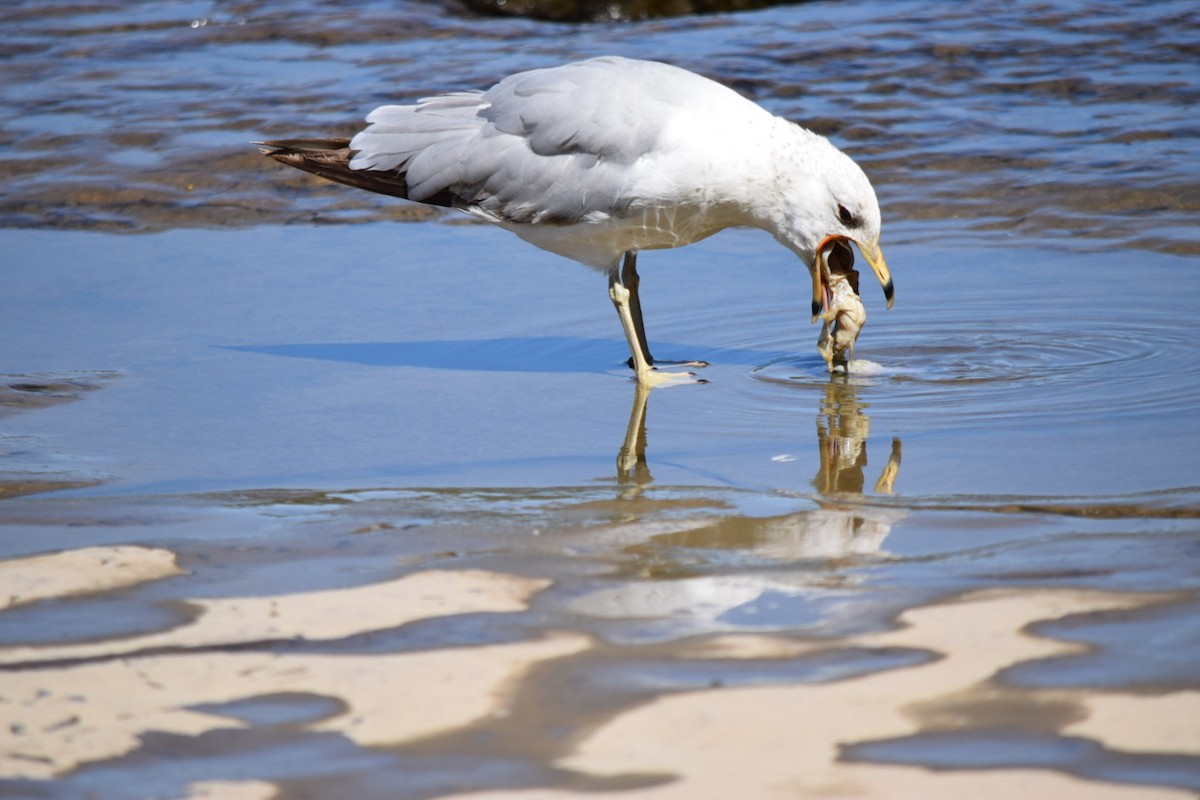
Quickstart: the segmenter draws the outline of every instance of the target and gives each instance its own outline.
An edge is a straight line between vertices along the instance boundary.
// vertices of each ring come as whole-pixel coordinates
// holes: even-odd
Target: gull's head
[[[825,292],[822,264],[826,260],[838,270],[847,271],[853,266],[852,242],[868,262],[882,286],[889,309],[893,301],[893,283],[880,246],[881,214],[873,187],[859,165],[824,138],[791,123],[792,140],[780,174],[782,212],[775,222],[775,236],[800,256],[813,274],[814,287],[813,308],[814,318],[819,313]]]

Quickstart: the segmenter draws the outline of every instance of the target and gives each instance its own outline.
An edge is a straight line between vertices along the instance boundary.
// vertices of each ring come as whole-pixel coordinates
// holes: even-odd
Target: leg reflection
[[[619,484],[639,487],[647,485],[653,480],[646,461],[646,452],[647,442],[645,422],[647,403],[651,388],[639,382],[635,384],[635,393],[624,440],[617,456],[617,480]]]

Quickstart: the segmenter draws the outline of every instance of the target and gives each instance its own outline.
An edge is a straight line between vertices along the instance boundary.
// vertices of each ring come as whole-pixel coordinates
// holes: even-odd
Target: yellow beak
[[[867,244],[860,242],[855,242],[863,256],[867,261],[876,275],[882,287],[887,303],[887,308],[891,309],[894,299],[894,288],[889,269],[885,260],[881,248],[876,244]]]

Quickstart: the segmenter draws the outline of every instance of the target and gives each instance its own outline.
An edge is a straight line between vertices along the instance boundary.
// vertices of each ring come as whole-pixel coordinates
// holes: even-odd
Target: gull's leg
[[[619,269],[614,265],[609,274],[609,294],[620,319],[631,353],[631,365],[640,383],[650,386],[666,383],[692,381],[694,377],[693,373],[679,373],[659,372],[653,367],[648,355],[648,351],[632,311],[632,299],[635,295],[622,283]]]
[[[625,253],[621,269],[620,283],[627,289],[630,295],[629,304],[635,331],[646,363],[653,365],[657,362],[650,353],[648,347],[648,340],[645,331],[639,293],[640,279],[636,267],[637,251],[631,250]],[[709,363],[702,361],[659,361],[656,363],[680,366],[707,367]],[[632,368],[636,368],[632,359],[629,363]]]
[[[648,343],[645,331],[639,293],[640,279],[636,269],[636,250],[630,250],[625,253],[621,270],[620,283],[629,291],[629,306],[635,332],[637,336],[642,354],[646,363],[653,365],[654,360],[648,349]]]
[[[640,382],[653,372],[653,367],[647,357],[647,349],[641,340],[631,311],[631,293],[621,282],[618,270],[613,268],[609,276],[609,294],[620,319],[631,353],[631,364]]]

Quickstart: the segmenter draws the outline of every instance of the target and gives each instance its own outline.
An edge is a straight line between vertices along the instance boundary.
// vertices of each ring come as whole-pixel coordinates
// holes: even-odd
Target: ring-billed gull
[[[615,57],[603,57],[510,75],[486,91],[455,92],[422,99],[413,105],[385,105],[368,114],[368,127],[350,139],[264,141],[264,153],[281,162],[351,186],[462,211],[507,229],[534,245],[605,272],[631,353],[630,363],[640,382],[649,385],[690,378],[693,374],[657,371],[647,344],[638,292],[638,251],[684,246],[732,226],[763,228],[802,259],[813,281],[813,320],[830,306],[830,288],[816,255],[836,249],[852,263],[848,242],[856,245],[882,283],[889,308],[894,298],[891,277],[879,244],[881,217],[874,189],[858,165],[824,138],[770,112],[721,84],[668,64]]]

